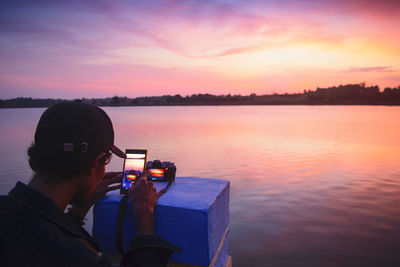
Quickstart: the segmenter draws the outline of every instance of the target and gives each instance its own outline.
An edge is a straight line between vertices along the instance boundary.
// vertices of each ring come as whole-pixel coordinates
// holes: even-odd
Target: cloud
[[[132,3],[127,2],[121,3],[104,1],[94,4],[90,1],[79,1],[73,0],[65,2],[41,1],[39,5],[27,4],[33,12],[17,13],[21,19],[25,13],[32,14],[27,17],[28,25],[7,25],[8,33],[3,28],[3,35],[19,35],[22,39],[35,40],[54,40],[61,43],[66,42],[83,48],[118,49],[122,46],[135,46],[139,43],[149,44],[169,51],[177,55],[188,58],[204,58],[223,57],[231,55],[249,53],[298,42],[310,42],[336,44],[344,39],[346,34],[342,31],[326,29],[328,22],[320,21],[309,15],[310,11],[306,11],[306,6],[330,5],[325,0],[318,4],[313,0],[303,0],[299,5],[297,1],[282,0],[290,7],[283,9],[281,3],[273,1],[269,4],[257,1],[248,1],[245,5],[239,1],[228,2],[222,1],[136,1]],[[305,9],[296,13],[292,9],[300,6]],[[42,10],[43,16],[34,15],[38,10]]]
[[[7,36],[11,36],[29,41],[33,40],[62,42],[77,43],[74,39],[70,32],[67,31],[67,30],[54,27],[44,26],[31,21],[17,20],[12,20],[0,19],[0,35]]]
[[[343,72],[349,73],[362,72],[394,72],[394,71],[391,66],[381,66],[377,67],[361,67],[351,68]]]
[[[303,0],[299,1],[291,0],[282,0],[274,4],[284,6],[292,10],[302,10],[300,11],[308,10],[312,12],[316,11],[327,14],[331,13],[352,14],[358,16],[365,14],[381,15],[383,14],[387,16],[396,16],[400,10],[400,2],[397,0],[331,0]]]
[[[357,0],[353,1],[341,0],[334,0],[332,5],[338,4],[337,5],[337,6],[350,9],[352,11],[365,11],[373,13],[378,13],[395,14],[400,11],[400,2],[397,0]]]
[[[390,77],[386,77],[385,80],[393,81],[398,82],[400,82],[400,76],[392,76]]]
[[[267,14],[261,15],[253,14],[248,10],[236,9],[231,6],[220,5],[216,10],[209,11],[209,6],[195,7],[201,11],[193,13],[192,6],[189,11],[185,10],[176,15],[176,10],[166,9],[161,10],[156,14],[143,12],[133,18],[109,13],[109,18],[114,28],[128,33],[132,36],[145,38],[151,41],[154,46],[167,50],[177,55],[188,58],[215,58],[268,50],[298,42],[306,42],[338,44],[344,39],[341,33],[331,33],[325,29],[325,23],[320,22],[309,19],[305,20],[295,16],[282,16],[282,14]]]
[[[33,1],[7,1],[0,10],[0,74],[7,75],[9,83],[22,88],[33,87],[40,91],[41,86],[56,89],[66,87],[77,90],[99,87],[104,83],[111,88],[142,88],[155,91],[159,88],[192,88],[217,88],[246,88],[255,84],[265,84],[271,79],[257,80],[258,75],[276,74],[277,84],[286,79],[289,67],[293,65],[304,71],[309,66],[329,66],[336,76],[330,80],[334,82],[346,78],[350,79],[363,73],[374,78],[385,76],[397,76],[400,38],[396,27],[400,21],[393,13],[400,10],[400,1],[376,0],[252,0],[248,1],[230,0],[172,0],[168,1],[156,0],[117,1],[99,0],[95,2],[87,0],[53,1],[49,0]],[[323,86],[324,80],[314,75],[306,80],[310,86]],[[237,75],[250,78],[240,83],[230,77]],[[395,77],[392,82],[385,80],[390,86],[398,83]],[[149,68],[130,68],[142,64]],[[51,78],[44,84],[46,75]],[[6,89],[5,85],[0,85],[0,89]]]

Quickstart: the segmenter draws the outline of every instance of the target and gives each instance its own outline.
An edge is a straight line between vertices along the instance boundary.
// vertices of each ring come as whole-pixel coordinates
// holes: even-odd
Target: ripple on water
[[[400,266],[399,248],[400,232],[400,171],[398,161],[400,138],[400,107],[331,107],[327,106],[305,107],[276,106],[272,107],[257,106],[253,107],[191,107],[105,108],[114,122],[117,146],[124,148],[148,147],[150,159],[158,158],[176,162],[179,176],[211,177],[231,180],[230,219],[230,253],[236,266]],[[17,112],[0,110],[0,124],[4,129],[0,147],[6,154],[1,155],[0,189],[4,195],[20,179],[28,180],[31,173],[26,162],[26,148],[32,140],[34,125],[42,111],[26,109]],[[117,171],[122,169],[122,161],[114,157],[107,169]],[[89,221],[86,227],[90,231],[92,223],[89,211]]]

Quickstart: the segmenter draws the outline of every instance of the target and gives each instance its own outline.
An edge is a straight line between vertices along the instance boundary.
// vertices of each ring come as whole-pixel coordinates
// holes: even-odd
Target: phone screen
[[[136,181],[138,178],[134,171],[139,171],[143,173],[145,172],[145,168],[147,156],[147,150],[130,149],[126,149],[126,156],[127,156],[124,161],[123,174],[122,185],[121,190],[121,194],[126,194],[128,191],[130,187],[132,182]]]

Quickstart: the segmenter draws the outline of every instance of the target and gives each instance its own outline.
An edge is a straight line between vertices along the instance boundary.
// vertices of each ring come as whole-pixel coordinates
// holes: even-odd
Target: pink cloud
[[[345,71],[345,72],[349,73],[362,72],[394,72],[393,68],[390,66],[382,66],[378,67],[363,67],[351,68]]]
[[[131,96],[180,92],[193,93],[201,91],[227,93],[231,90],[243,93],[252,88],[259,90],[294,90],[301,87],[291,77],[296,76],[303,84],[321,86],[325,83],[359,80],[358,75],[363,73],[376,75],[393,71],[391,58],[398,56],[400,40],[397,27],[399,20],[398,13],[400,5],[397,1],[346,1],[342,0],[326,1],[309,0],[254,1],[223,3],[216,1],[137,1],[124,3],[118,2],[100,1],[94,4],[90,1],[72,1],[65,2],[42,1],[38,3],[6,4],[1,12],[0,31],[1,44],[0,55],[0,87],[2,95],[13,95],[16,89],[32,88],[32,94],[64,95],[74,97],[98,95],[104,96],[117,93]],[[230,77],[229,73],[218,74],[211,62],[222,61],[230,56],[299,45],[317,44],[318,48],[340,50],[354,39],[363,46],[353,50],[368,49],[373,52],[388,54],[387,61],[383,55],[378,63],[371,62],[372,67],[357,67],[348,69],[348,64],[331,71],[341,76],[320,78],[315,75],[313,70],[307,69],[293,71],[282,65],[280,74],[270,75],[266,69],[264,78],[258,73],[245,78]],[[162,51],[159,61],[147,61],[145,56],[153,53]],[[201,60],[207,62],[198,67],[195,63]],[[139,64],[135,59],[143,55],[138,53],[144,53]],[[129,54],[117,54],[125,49]],[[169,68],[170,57],[175,61]],[[352,62],[356,67],[364,63]],[[307,71],[314,75],[307,75]]]

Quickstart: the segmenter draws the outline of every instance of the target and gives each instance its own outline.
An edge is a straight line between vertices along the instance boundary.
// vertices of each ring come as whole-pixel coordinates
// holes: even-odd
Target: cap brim
[[[111,152],[119,157],[123,158],[127,158],[126,154],[124,152],[114,145],[111,148]]]

